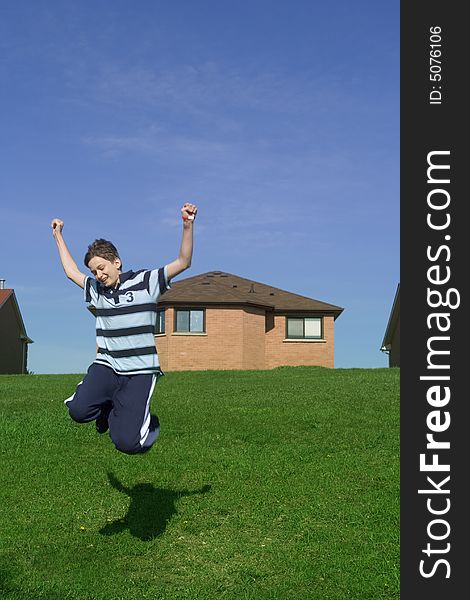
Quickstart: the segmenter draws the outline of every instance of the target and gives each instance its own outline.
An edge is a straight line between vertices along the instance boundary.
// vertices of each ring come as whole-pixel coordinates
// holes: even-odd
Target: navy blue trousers
[[[150,401],[157,379],[157,374],[117,375],[112,368],[96,363],[91,364],[83,381],[78,384],[75,393],[65,401],[72,419],[77,422],[84,423],[96,420],[102,411],[109,411],[109,434],[115,446],[119,451],[129,454],[146,452],[156,440],[158,433],[150,419]]]

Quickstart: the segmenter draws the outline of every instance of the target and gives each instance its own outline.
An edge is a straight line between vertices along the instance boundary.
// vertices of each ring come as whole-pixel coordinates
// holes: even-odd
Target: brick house
[[[27,374],[27,364],[28,344],[34,343],[27,335],[17,300],[13,289],[5,289],[4,286],[5,279],[0,280],[0,374]]]
[[[163,371],[220,369],[268,369],[285,365],[311,365],[334,368],[334,322],[341,313],[343,308],[220,271],[213,271],[171,283],[172,288],[163,295],[158,303],[156,343]]]

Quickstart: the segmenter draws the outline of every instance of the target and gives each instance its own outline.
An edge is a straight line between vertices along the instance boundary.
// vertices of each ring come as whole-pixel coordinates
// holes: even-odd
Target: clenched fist
[[[197,213],[197,206],[193,204],[189,203],[185,203],[181,210],[182,216],[183,221],[194,221],[195,218]]]
[[[60,219],[56,218],[52,220],[51,225],[53,231],[53,235],[55,238],[57,234],[62,232],[63,226],[64,228],[64,222]]]

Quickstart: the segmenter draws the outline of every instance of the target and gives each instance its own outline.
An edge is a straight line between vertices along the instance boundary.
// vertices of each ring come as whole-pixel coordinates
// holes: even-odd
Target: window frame
[[[165,335],[166,333],[166,313],[165,308],[158,308],[156,312],[155,333],[155,335]],[[163,331],[159,331],[160,318],[160,314],[163,313]]]
[[[314,315],[286,315],[285,328],[285,339],[288,340],[324,340],[324,320],[323,316]],[[318,319],[320,322],[320,336],[305,336],[305,319]],[[289,319],[293,319],[302,320],[302,325],[303,333],[302,337],[297,336],[289,335],[288,330],[288,323]]]
[[[197,335],[206,334],[206,309],[202,307],[181,307],[179,308],[174,308],[174,321],[173,332],[177,334]],[[202,331],[191,331],[191,312],[194,311],[202,312]],[[189,312],[189,330],[178,330],[177,326],[178,312]]]

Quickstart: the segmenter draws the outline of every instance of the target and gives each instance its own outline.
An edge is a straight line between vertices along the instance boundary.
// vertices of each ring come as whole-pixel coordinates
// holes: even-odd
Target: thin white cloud
[[[100,64],[94,72],[85,75],[83,71],[69,70],[69,86],[86,93],[95,101],[126,108],[151,107],[174,111],[185,111],[192,116],[213,117],[215,108],[223,107],[225,114],[234,108],[239,108],[295,114],[301,111],[311,112],[313,107],[322,110],[336,102],[341,102],[341,78],[330,73],[328,78],[301,79],[280,71],[263,71],[241,72],[213,62],[208,62],[200,65],[180,65],[170,69],[145,67],[141,66],[125,67],[115,64]],[[75,81],[74,77],[87,77],[87,82]]]
[[[173,135],[160,131],[152,126],[133,135],[92,135],[82,138],[83,143],[100,148],[105,154],[116,155],[128,152],[140,152],[165,155],[171,153],[183,158],[190,158],[196,160],[205,160],[209,156],[213,159],[219,159],[227,155],[232,148],[231,144],[220,141],[213,141],[196,137],[192,137]]]

